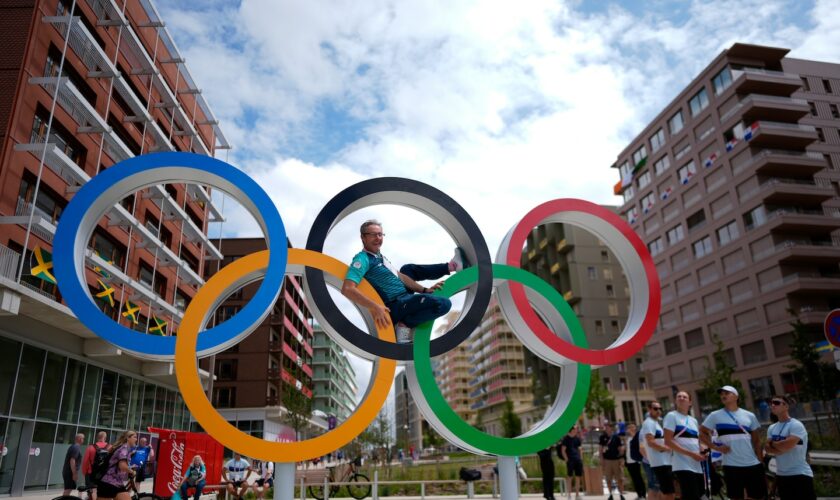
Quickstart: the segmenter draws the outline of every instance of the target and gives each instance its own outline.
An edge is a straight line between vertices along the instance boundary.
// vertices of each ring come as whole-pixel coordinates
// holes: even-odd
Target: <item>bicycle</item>
[[[341,485],[331,485],[334,483],[348,483],[346,486],[348,492],[354,499],[359,500],[363,499],[370,495],[372,488],[368,477],[361,473],[357,472],[356,467],[361,466],[361,459],[357,458],[344,466],[340,465],[326,468],[328,469],[327,482],[332,484],[329,486],[329,496],[334,497],[340,489]],[[312,485],[308,487],[309,495],[318,500],[324,500],[324,487],[321,485]],[[342,473],[336,477],[336,469],[343,468]],[[363,484],[350,484],[352,483],[365,483]]]

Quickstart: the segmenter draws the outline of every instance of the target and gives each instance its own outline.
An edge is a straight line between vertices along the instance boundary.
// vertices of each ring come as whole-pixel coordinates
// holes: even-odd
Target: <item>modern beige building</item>
[[[520,267],[537,275],[561,292],[580,320],[591,348],[604,349],[615,341],[626,323],[630,297],[626,278],[618,261],[609,249],[595,236],[587,230],[568,224],[547,224],[536,227],[528,236]],[[642,369],[643,352],[623,362],[598,368],[597,374],[616,399],[615,413],[606,417],[614,421],[639,422],[643,420],[645,404],[655,396],[649,386],[648,376]],[[526,351],[528,369],[535,383],[535,406],[542,411],[553,401],[560,382],[560,370]],[[584,420],[586,424],[596,425],[600,422]]]
[[[327,335],[316,322],[314,328],[313,355],[312,360],[313,374],[312,378],[313,386],[313,410],[321,412],[328,417],[334,416],[337,424],[344,422],[357,408],[356,399],[358,389],[355,378],[355,372],[345,352],[334,340]]]
[[[615,166],[622,177],[614,190],[625,198],[620,211],[646,243],[655,261],[662,285],[662,310],[658,327],[648,346],[645,367],[651,374],[650,383],[659,398],[669,398],[675,388],[698,391],[715,348],[713,337],[723,340],[727,359],[746,390],[742,403],[767,418],[765,401],[775,392],[797,393],[798,383],[790,373],[791,311],[806,324],[815,342],[822,339],[822,323],[828,311],[840,306],[840,197],[840,135],[840,65],[788,58],[786,49],[736,44],[716,57],[619,155]],[[696,399],[697,406],[707,409],[718,403]]]

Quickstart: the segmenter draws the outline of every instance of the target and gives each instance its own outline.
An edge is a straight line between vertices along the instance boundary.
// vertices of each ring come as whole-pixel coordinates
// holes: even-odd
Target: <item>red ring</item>
[[[520,267],[522,249],[529,233],[545,219],[559,212],[568,211],[581,212],[601,218],[617,229],[635,249],[641,259],[649,285],[649,300],[645,318],[637,332],[624,344],[603,350],[581,348],[567,342],[556,335],[540,320],[529,304],[523,285],[516,282],[509,282],[510,293],[515,306],[527,325],[545,344],[556,352],[576,362],[600,366],[617,363],[628,359],[644,347],[655,331],[659,316],[661,303],[661,291],[658,275],[652,258],[645,244],[626,222],[609,210],[595,204],[583,200],[567,198],[549,201],[537,206],[525,215],[512,232],[507,253],[507,265]]]

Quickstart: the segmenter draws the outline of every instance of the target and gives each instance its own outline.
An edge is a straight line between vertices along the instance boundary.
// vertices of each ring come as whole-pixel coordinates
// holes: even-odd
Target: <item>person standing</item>
[[[130,457],[130,451],[137,444],[137,433],[133,431],[127,431],[110,447],[111,453],[107,471],[98,484],[97,489],[99,500],[107,499],[126,500],[130,500],[131,496],[128,490],[129,480],[134,476],[134,472],[130,467],[129,463]]]
[[[763,452],[758,431],[761,426],[753,413],[738,407],[739,393],[733,386],[725,385],[718,390],[723,407],[713,412],[704,420],[700,430],[700,440],[706,446],[723,454],[723,463],[724,477],[728,496],[733,500],[746,499],[763,499],[767,494],[767,487],[764,475]],[[711,439],[712,430],[717,431],[721,444],[714,443]]]
[[[554,500],[554,479],[555,473],[554,468],[554,464],[552,456],[552,447],[551,446],[537,452],[539,459],[542,476],[543,492],[543,497],[549,500]]]
[[[131,468],[135,470],[136,474],[134,480],[138,484],[142,482],[145,478],[147,463],[151,463],[154,458],[154,452],[151,446],[147,445],[147,440],[145,437],[140,439],[138,444],[131,452]]]
[[[576,425],[571,428],[558,447],[558,456],[566,462],[568,481],[567,489],[568,497],[571,497],[571,492],[575,491],[575,498],[579,498],[579,492],[581,488],[581,479],[583,475],[583,464],[580,450],[582,442],[578,434],[578,427]]]
[[[623,486],[622,457],[624,454],[624,447],[618,432],[615,432],[611,424],[606,423],[604,434],[609,436],[605,441],[603,433],[600,440],[602,457],[602,467],[607,483],[608,491],[612,500],[612,485],[614,481],[619,494],[620,500],[624,500],[623,493]]]
[[[789,410],[792,400],[785,396],[776,395],[771,398],[771,406],[770,411],[778,418],[778,422],[769,426],[767,433],[768,438],[765,447],[767,453],[775,456],[777,469],[776,476],[777,492],[781,500],[812,500],[816,499],[813,478],[813,472],[807,461],[808,434],[802,422],[789,416]]]
[[[664,444],[664,433],[659,421],[662,411],[660,403],[651,401],[648,406],[649,415],[643,424],[640,434],[645,447],[645,453],[659,488],[659,498],[663,500],[673,500],[675,491],[671,466],[671,450]]]
[[[626,428],[627,442],[625,458],[625,466],[632,480],[635,492],[637,493],[638,498],[646,498],[647,493],[644,481],[642,477],[641,466],[643,459],[640,449],[639,435],[636,424],[632,423],[627,423]]]
[[[109,445],[107,442],[107,433],[104,431],[99,431],[96,436],[96,442],[88,447],[85,452],[82,462],[82,466],[81,470],[85,477],[85,483],[90,500],[97,500],[97,492],[96,483],[93,479],[92,474],[92,469],[95,456],[98,450],[103,449],[107,451]]]
[[[75,435],[74,443],[68,449],[65,456],[62,472],[64,487],[63,496],[69,496],[73,490],[77,489],[78,476],[80,467],[82,463],[82,459],[81,446],[84,441],[84,434],[79,433]]]
[[[700,500],[705,493],[705,483],[702,466],[706,456],[700,453],[699,430],[697,420],[689,414],[691,407],[691,397],[687,391],[679,391],[676,395],[676,410],[669,412],[664,419],[664,443],[673,451],[672,460],[672,470],[680,486],[681,500]]]

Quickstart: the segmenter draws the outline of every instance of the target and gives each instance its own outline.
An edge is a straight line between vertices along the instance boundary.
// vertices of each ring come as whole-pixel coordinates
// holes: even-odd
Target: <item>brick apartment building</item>
[[[178,392],[172,363],[139,360],[102,341],[79,322],[63,303],[49,268],[56,223],[73,193],[101,170],[129,157],[154,151],[189,151],[209,155],[228,145],[153,3],[148,0],[9,0],[0,5],[0,169],[0,448],[0,496],[62,487],[61,464],[76,432],[83,432],[90,441],[97,430],[107,430],[111,438],[128,429],[145,430],[149,425],[186,430],[191,417]],[[148,188],[114,206],[96,228],[89,243],[86,273],[87,283],[104,313],[141,334],[173,334],[186,306],[200,284],[208,263],[223,256],[207,237],[207,224],[222,217],[204,187],[167,184]]]
[[[814,341],[822,340],[821,326],[827,312],[840,306],[840,197],[840,135],[840,65],[785,57],[789,50],[736,43],[713,60],[619,155],[615,166],[622,176],[614,191],[625,198],[620,210],[649,247],[662,281],[662,310],[658,328],[646,349],[645,369],[651,374],[650,384],[660,399],[670,399],[675,387],[695,392],[695,405],[708,411],[718,401],[702,401],[698,392],[715,348],[714,337],[722,340],[727,358],[746,391],[742,403],[767,419],[766,400],[775,392],[797,393],[798,382],[789,371],[792,311],[808,326]]]

